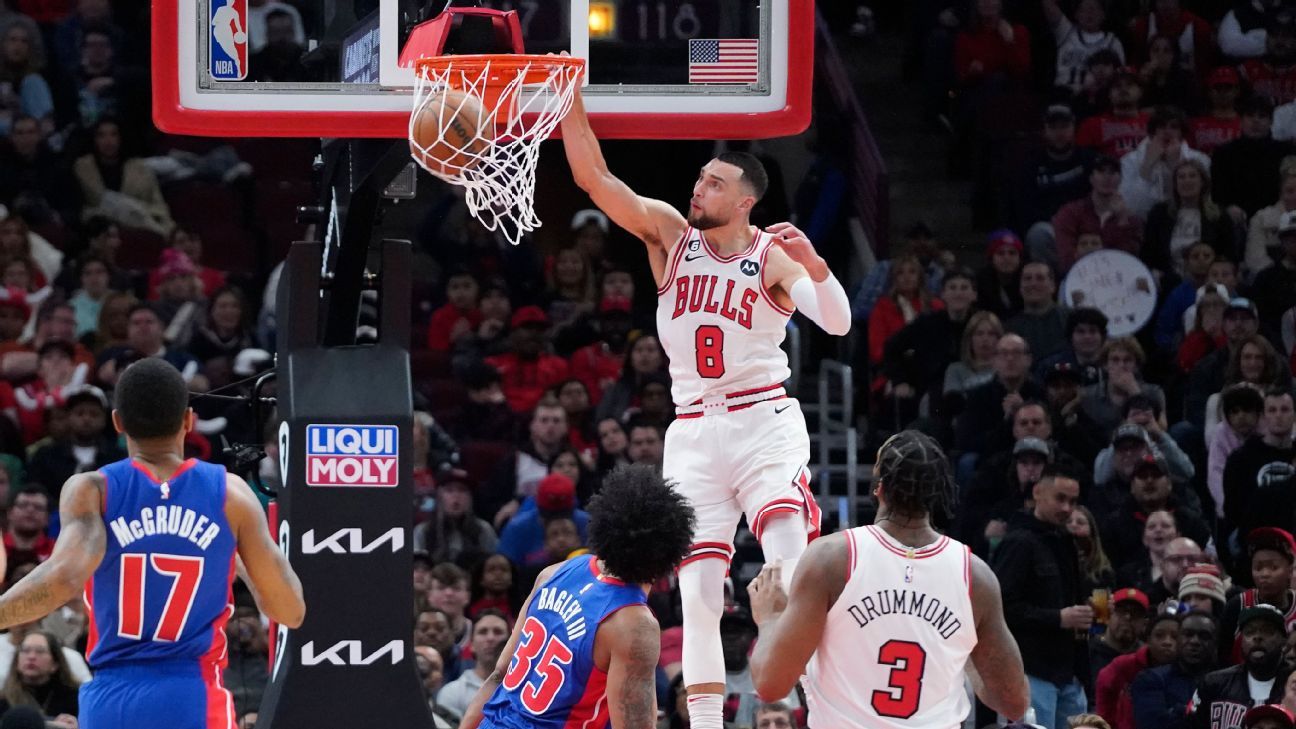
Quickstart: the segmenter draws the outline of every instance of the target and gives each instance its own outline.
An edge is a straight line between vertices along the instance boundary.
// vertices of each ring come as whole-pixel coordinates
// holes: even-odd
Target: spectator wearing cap
[[[1217,519],[1223,520],[1225,515],[1224,472],[1228,458],[1247,440],[1257,432],[1264,409],[1264,398],[1259,389],[1244,383],[1228,386],[1220,393],[1219,408],[1223,420],[1208,445],[1207,489],[1214,501]]]
[[[924,267],[924,280],[928,291],[933,295],[939,294],[947,264],[952,262],[949,252],[944,249],[930,227],[922,222],[917,222],[908,229],[898,250],[898,256],[907,255],[916,256]],[[852,317],[855,321],[865,321],[869,319],[876,303],[884,294],[891,279],[892,259],[886,259],[874,265],[851,293]]]
[[[551,473],[539,482],[533,500],[529,500],[509,522],[500,535],[498,551],[523,569],[546,564],[549,556],[545,546],[545,524],[551,520],[560,518],[571,519],[575,524],[582,544],[587,536],[588,514],[576,505],[576,485],[563,474]]]
[[[1165,395],[1158,385],[1145,382],[1141,375],[1146,359],[1142,346],[1132,336],[1109,340],[1104,346],[1100,356],[1104,374],[1103,383],[1086,387],[1082,395],[1081,407],[1101,431],[1100,440],[1106,440],[1108,436],[1121,422],[1126,402],[1135,395],[1143,394],[1157,403],[1157,412],[1164,413]]]
[[[1146,669],[1134,677],[1129,689],[1136,729],[1163,729],[1181,726],[1187,713],[1199,681],[1217,666],[1217,622],[1208,612],[1179,613],[1178,656],[1174,662]]]
[[[427,333],[427,349],[447,353],[458,339],[469,336],[480,326],[483,317],[478,307],[480,289],[478,281],[471,271],[461,268],[449,272],[445,282],[445,303],[433,312],[430,318]]]
[[[1024,247],[1020,238],[1010,230],[1003,229],[992,232],[989,236],[986,252],[988,264],[977,273],[977,309],[995,314],[1001,321],[1022,310],[1020,278],[1024,253]]]
[[[1038,250],[1052,250],[1052,216],[1067,202],[1087,195],[1089,191],[1088,172],[1095,154],[1093,150],[1076,146],[1076,119],[1071,107],[1062,104],[1048,106],[1043,116],[1041,144],[1033,148],[1025,160],[1016,166],[1004,198],[1004,219],[1013,221],[1013,228],[1022,232],[1033,254]],[[1046,241],[1037,242],[1042,236]]]
[[[1090,193],[1063,205],[1053,217],[1052,223],[1055,239],[1055,253],[1053,257],[1060,274],[1065,274],[1075,262],[1077,245],[1082,235],[1096,234],[1101,237],[1104,247],[1121,250],[1137,255],[1142,245],[1143,222],[1129,207],[1120,189],[1122,182],[1121,164],[1114,156],[1100,156],[1094,161],[1089,173]],[[1040,248],[1040,260],[1050,260],[1045,250]]]
[[[991,566],[1000,582],[1006,622],[1021,650],[1037,722],[1050,729],[1063,729],[1067,717],[1083,712],[1087,703],[1083,686],[1089,675],[1086,649],[1074,639],[1076,631],[1088,631],[1093,621],[1093,609],[1087,604],[1074,539],[1064,528],[1079,497],[1080,487],[1076,481],[1048,467],[1032,488],[1032,510],[1015,513],[1010,519],[1007,533],[992,557]]]
[[[1100,520],[1103,541],[1108,554],[1119,573],[1127,565],[1138,563],[1146,557],[1147,551],[1141,543],[1143,526],[1149,514],[1158,511],[1166,511],[1174,517],[1178,534],[1190,538],[1199,545],[1209,542],[1211,531],[1199,513],[1183,503],[1189,493],[1188,488],[1177,491],[1173,488],[1165,461],[1157,451],[1147,453],[1134,469],[1127,496],[1115,512]]]
[[[631,298],[615,294],[604,296],[593,324],[597,340],[576,350],[570,358],[571,374],[585,384],[593,404],[597,405],[604,391],[614,385],[622,371],[633,323],[631,308]]]
[[[1100,356],[1107,339],[1108,318],[1099,310],[1088,306],[1068,310],[1065,325],[1066,346],[1052,356],[1041,358],[1035,366],[1035,377],[1043,382],[1051,372],[1061,372],[1056,365],[1066,364],[1068,374],[1073,374],[1081,385],[1093,385],[1100,381],[1102,374]]]
[[[1114,658],[1098,675],[1095,685],[1095,709],[1097,713],[1107,719],[1114,729],[1135,729],[1134,707],[1131,695],[1131,683],[1139,673],[1150,668],[1172,664],[1178,657],[1178,642],[1179,620],[1174,612],[1161,611],[1149,622],[1146,644],[1131,652]]]
[[[1296,447],[1293,443],[1293,427],[1296,423],[1296,417],[1293,413],[1293,396],[1289,389],[1274,388],[1265,393],[1264,406],[1258,433],[1252,435],[1227,458],[1223,474],[1224,508],[1227,523],[1245,535],[1255,527],[1271,524],[1289,526],[1293,517],[1291,496],[1284,492],[1291,488],[1285,484],[1293,477]]]
[[[1182,159],[1170,166],[1169,198],[1155,204],[1147,216],[1142,258],[1154,270],[1191,280],[1193,289],[1205,283],[1209,266],[1216,256],[1231,256],[1236,248],[1239,230],[1232,219],[1211,197],[1211,179],[1209,169],[1197,159]],[[1202,243],[1210,247],[1213,253],[1208,260],[1188,261],[1192,245]],[[1194,262],[1198,269],[1195,274],[1188,269]],[[1198,251],[1199,260],[1204,256]]]
[[[1242,610],[1237,623],[1241,632],[1242,662],[1207,674],[1200,679],[1194,696],[1189,706],[1190,715],[1186,725],[1192,729],[1229,729],[1242,726],[1245,713],[1251,707],[1282,701],[1285,683],[1277,680],[1281,665],[1281,653],[1286,634],[1283,615],[1276,607],[1266,604],[1258,604]],[[1229,639],[1228,626],[1221,626],[1221,639]]]
[[[1122,43],[1114,34],[1103,29],[1106,16],[1104,5],[1096,0],[1083,0],[1074,6],[1074,18],[1068,18],[1056,0],[1045,0],[1041,5],[1045,20],[1049,26],[1056,44],[1055,71],[1054,86],[1065,88],[1072,94],[1082,90],[1086,80],[1087,60],[1094,53],[1100,50],[1111,50],[1124,63],[1125,54]]]
[[[1172,482],[1181,486],[1192,480],[1196,473],[1192,460],[1167,433],[1164,427],[1164,412],[1155,399],[1143,394],[1138,394],[1128,399],[1124,405],[1122,425],[1117,427],[1134,426],[1140,429],[1149,447],[1156,449],[1165,459]],[[1114,465],[1115,446],[1111,445],[1099,452],[1094,462],[1095,478],[1101,483],[1116,475]],[[1184,489],[1184,495],[1192,499],[1193,508],[1198,510],[1198,502],[1192,489]]]
[[[487,358],[486,362],[500,371],[502,386],[508,403],[515,413],[526,413],[535,408],[545,391],[569,377],[567,361],[545,351],[550,320],[543,310],[536,306],[523,306],[513,313],[511,320],[511,351]]]
[[[1044,389],[1030,380],[1031,351],[1025,339],[1015,334],[1006,334],[997,342],[994,360],[995,376],[988,382],[970,391],[967,396],[967,407],[957,422],[955,441],[958,449],[966,454],[981,454],[989,452],[993,437],[1009,430],[1013,413],[1022,402],[1033,399],[1042,400],[1045,396]]]
[[[1230,657],[1233,663],[1247,659],[1248,650],[1245,644],[1246,612],[1258,606],[1267,606],[1278,619],[1283,639],[1296,623],[1296,592],[1291,588],[1296,541],[1287,530],[1275,527],[1260,527],[1245,534],[1245,544],[1249,561],[1247,566],[1254,586],[1232,596],[1226,604],[1221,622],[1220,640],[1223,654]]]
[[[1066,345],[1065,325],[1066,311],[1056,304],[1057,285],[1052,267],[1045,262],[1032,261],[1022,266],[1020,285],[1024,309],[1004,322],[1006,329],[1019,335],[1026,340],[1034,357],[1048,357],[1063,350]]]
[[[941,290],[943,308],[921,314],[898,331],[885,343],[882,361],[882,372],[891,390],[890,395],[902,410],[907,410],[907,422],[917,415],[917,404],[927,393],[940,393],[946,369],[960,358],[960,348],[976,299],[975,276],[968,268],[955,268],[946,273]],[[929,412],[940,414],[943,398],[932,397]]]
[[[584,254],[597,270],[604,270],[607,265],[605,253],[606,240],[610,228],[607,216],[597,209],[587,208],[578,211],[574,214],[570,225],[574,246]]]
[[[531,413],[526,434],[512,457],[503,459],[484,488],[475,495],[475,510],[478,516],[491,522],[498,529],[516,513],[524,501],[535,494],[538,484],[549,472],[548,465],[566,444],[569,431],[565,411],[555,398],[549,397],[540,401]]]
[[[1280,245],[1281,257],[1254,277],[1253,294],[1260,317],[1261,325],[1266,331],[1280,331],[1282,316],[1296,304],[1296,210],[1282,214],[1277,232]]]
[[[1146,454],[1151,451],[1152,445],[1146,430],[1141,426],[1127,423],[1120,426],[1114,431],[1111,440],[1111,469],[1104,472],[1094,468],[1096,488],[1089,494],[1087,502],[1100,521],[1116,511],[1128,493],[1134,470]]]
[[[720,620],[720,632],[725,668],[726,706],[731,707],[734,724],[738,726],[754,727],[757,708],[763,703],[756,692],[749,665],[749,656],[757,635],[757,627],[746,609],[738,604],[730,604],[725,608]],[[793,709],[801,706],[795,688],[782,702]]]
[[[33,454],[29,466],[28,479],[44,486],[56,503],[63,484],[75,474],[94,470],[128,456],[116,439],[105,432],[109,411],[108,402],[102,390],[92,386],[82,386],[68,394],[61,406],[68,416],[68,427],[65,434],[60,434]]]
[[[1091,674],[1091,687],[1098,687],[1098,675],[1115,660],[1143,647],[1143,637],[1147,632],[1148,606],[1147,595],[1137,588],[1121,588],[1112,592],[1108,597],[1107,628],[1101,633],[1089,634],[1089,667]]]
[[[1130,55],[1133,60],[1148,59],[1150,42],[1159,34],[1175,39],[1178,46],[1178,58],[1183,67],[1199,75],[1209,68],[1215,54],[1214,29],[1209,22],[1183,7],[1181,0],[1159,0],[1148,7],[1148,12],[1133,19],[1129,25]]]
[[[1189,612],[1199,612],[1213,616],[1221,616],[1227,600],[1224,583],[1219,568],[1212,564],[1199,564],[1189,568],[1180,581],[1178,599]],[[1215,647],[1219,642],[1212,636],[1212,654],[1219,652]]]
[[[432,517],[416,526],[412,535],[414,549],[426,552],[434,563],[452,562],[466,569],[497,550],[498,539],[491,525],[473,513],[473,481],[467,472],[457,469],[448,469],[438,477],[435,491],[436,505]]]
[[[1208,108],[1206,114],[1190,118],[1188,135],[1190,146],[1208,155],[1212,155],[1217,148],[1241,136],[1241,118],[1237,110],[1237,103],[1240,96],[1241,79],[1235,68],[1223,66],[1213,70],[1206,79]]]
[[[1030,499],[1035,484],[1040,478],[1046,466],[1053,462],[1053,449],[1046,441],[1036,437],[1027,436],[1018,440],[1011,450],[1007,464],[1001,456],[989,460],[978,470],[976,479],[960,503],[960,537],[980,556],[987,559],[1005,534],[1011,516],[1022,510]]]
[[[1243,729],[1292,729],[1296,724],[1296,715],[1283,704],[1267,704],[1250,708],[1243,717],[1242,724]]]
[[[1243,260],[1245,280],[1252,280],[1255,275],[1269,267],[1284,256],[1279,236],[1279,229],[1285,221],[1291,226],[1291,220],[1285,216],[1296,211],[1296,159],[1290,158],[1285,160],[1280,169],[1281,180],[1278,201],[1255,212],[1250,221]],[[1296,110],[1296,101],[1291,105]]]
[[[1157,314],[1155,334],[1155,341],[1162,350],[1171,351],[1182,341],[1185,331],[1185,312],[1196,304],[1199,291],[1208,284],[1209,271],[1216,258],[1216,251],[1209,243],[1195,239],[1179,249],[1179,274],[1183,278],[1166,296]],[[1219,219],[1231,226],[1221,212]],[[1162,281],[1174,281],[1170,276]],[[1167,271],[1171,269],[1162,267],[1158,270]],[[1173,246],[1173,241],[1167,244]],[[1162,266],[1168,265],[1163,261]]]
[[[1296,146],[1293,142],[1276,140],[1272,134],[1273,104],[1261,96],[1254,96],[1241,104],[1241,137],[1218,147],[1213,156],[1212,170],[1215,182],[1217,202],[1227,210],[1239,224],[1262,208],[1272,203],[1274,194],[1280,187],[1280,170],[1283,158],[1296,153]]]
[[[1077,143],[1081,146],[1091,148],[1103,156],[1118,160],[1136,148],[1148,133],[1149,114],[1139,109],[1143,91],[1137,73],[1128,68],[1118,68],[1107,92],[1108,110],[1084,120],[1077,131]]]
[[[501,385],[500,373],[491,365],[479,361],[468,365],[459,377],[466,391],[466,398],[455,417],[447,419],[447,429],[453,438],[459,441],[480,440],[501,440],[516,432],[518,424],[517,417],[509,407]]]
[[[1175,170],[1181,161],[1192,160],[1200,163],[1208,172],[1211,164],[1210,158],[1198,151],[1192,149],[1184,139],[1187,119],[1177,107],[1163,106],[1155,109],[1147,125],[1148,137],[1140,142],[1137,147],[1121,159],[1121,174],[1120,193],[1131,212],[1145,220],[1156,203],[1170,201],[1174,187]]]

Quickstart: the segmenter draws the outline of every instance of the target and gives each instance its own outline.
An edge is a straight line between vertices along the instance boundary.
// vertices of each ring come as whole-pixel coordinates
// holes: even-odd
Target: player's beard
[[[727,224],[729,220],[721,220],[718,218],[700,211],[695,212],[691,209],[687,222],[694,228],[701,231],[711,230]]]

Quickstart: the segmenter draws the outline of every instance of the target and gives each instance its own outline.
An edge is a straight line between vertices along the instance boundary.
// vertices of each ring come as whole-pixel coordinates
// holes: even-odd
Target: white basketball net
[[[491,60],[449,65],[444,68],[418,65],[409,133],[413,158],[426,170],[441,179],[463,187],[470,212],[489,230],[498,230],[515,246],[523,236],[541,225],[533,206],[540,143],[548,138],[569,109],[583,66],[541,56],[514,69],[509,65],[507,83],[497,102],[487,103],[487,81],[492,75]],[[431,118],[436,120],[438,152],[450,147],[463,151],[444,160],[433,158],[434,166],[427,165],[429,148],[418,144],[415,125],[419,118],[425,142]],[[446,132],[464,108],[477,129],[475,139],[465,147],[447,140]],[[535,79],[539,71],[544,79],[537,83],[525,83],[529,72]],[[462,91],[465,96],[441,93],[448,88]],[[471,107],[466,98],[476,99],[481,109]],[[502,71],[498,65],[493,74],[498,77]]]

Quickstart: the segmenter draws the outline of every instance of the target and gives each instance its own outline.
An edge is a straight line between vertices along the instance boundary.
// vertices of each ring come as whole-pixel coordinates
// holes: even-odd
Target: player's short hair
[[[948,458],[940,446],[933,438],[917,430],[904,430],[890,437],[880,448],[877,455],[877,477],[885,489],[885,498],[893,511],[907,515],[934,514],[947,517],[952,517],[956,499],[955,482]]]
[[[604,479],[602,487],[589,504],[588,540],[591,550],[601,559],[610,574],[631,584],[651,583],[669,574],[687,554],[692,541],[695,519],[693,510],[684,497],[663,479],[655,467],[645,464],[618,466]]]
[[[189,394],[187,386],[179,371],[167,361],[156,357],[146,357],[126,367],[119,378],[115,390],[115,407],[126,435],[136,440],[167,437],[177,434],[182,427],[189,404]]]
[[[767,191],[769,183],[768,176],[764,166],[757,157],[747,152],[729,151],[718,155],[715,159],[721,162],[733,165],[741,169],[742,175],[740,179],[751,187],[754,196],[758,202]]]

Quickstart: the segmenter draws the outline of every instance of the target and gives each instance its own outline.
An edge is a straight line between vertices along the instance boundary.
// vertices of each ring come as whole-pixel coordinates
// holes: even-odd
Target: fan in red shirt
[[[1116,75],[1109,90],[1111,111],[1086,119],[1078,129],[1076,139],[1077,145],[1099,149],[1101,154],[1119,158],[1131,151],[1147,136],[1148,113],[1139,111],[1139,103],[1142,97],[1142,89],[1136,72],[1131,69],[1122,69]]]
[[[1160,0],[1152,3],[1152,11],[1135,19],[1130,23],[1129,48],[1130,59],[1139,63],[1148,60],[1148,49],[1155,36],[1168,36],[1177,40],[1181,62],[1186,69],[1193,70],[1199,76],[1209,69],[1213,61],[1215,44],[1213,27],[1206,20],[1181,7],[1179,0]]]
[[[429,323],[427,339],[428,349],[442,352],[449,351],[454,342],[460,338],[472,334],[480,324],[483,317],[478,307],[479,287],[477,280],[468,270],[455,270],[447,278],[445,291],[447,302],[433,312]]]
[[[1196,117],[1189,121],[1189,129],[1188,140],[1191,147],[1209,155],[1218,147],[1241,136],[1241,118],[1236,109],[1236,105],[1240,94],[1240,76],[1233,67],[1221,67],[1214,70],[1207,79],[1210,109],[1208,114]]]
[[[1018,80],[1025,80],[1030,72],[1030,34],[1023,25],[1011,23],[1001,16],[1002,5],[1001,0],[976,0],[974,8],[974,16],[967,27],[957,35],[955,43],[955,71],[960,82],[968,84],[999,73]]]
[[[545,351],[547,341],[546,336],[550,322],[543,310],[535,305],[520,307],[511,317],[510,352],[487,358],[486,362],[500,371],[503,389],[509,406],[516,413],[530,412],[548,389],[569,377],[569,368],[566,361]]]

